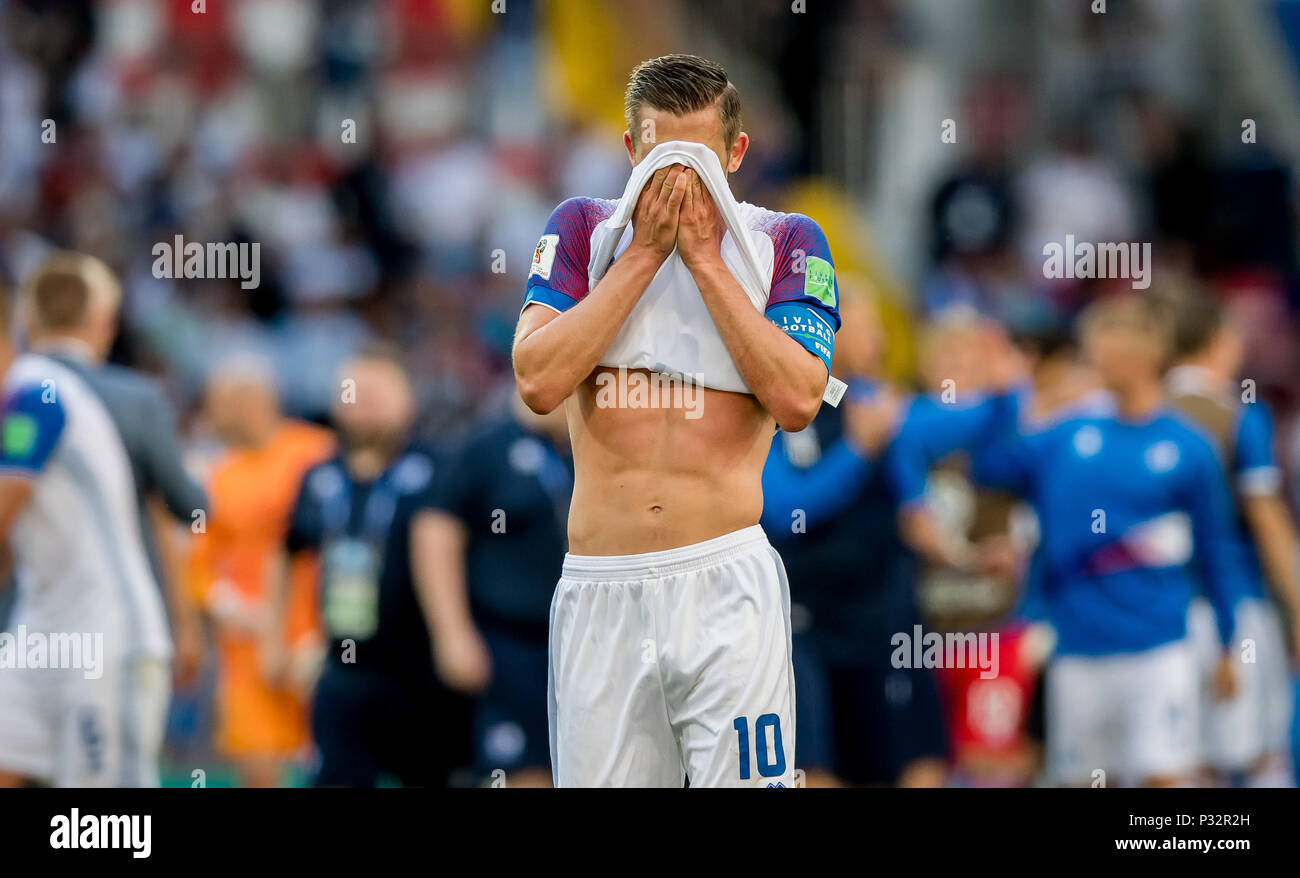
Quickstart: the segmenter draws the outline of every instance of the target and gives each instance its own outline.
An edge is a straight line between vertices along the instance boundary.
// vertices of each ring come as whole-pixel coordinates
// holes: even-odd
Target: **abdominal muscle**
[[[617,370],[599,367],[566,402],[575,468],[575,482],[568,526],[570,551],[578,555],[625,555],[659,551],[697,543],[756,524],[762,512],[761,474],[776,424],[752,395],[692,387],[673,397],[661,391],[639,399],[629,385],[659,375],[642,370]]]

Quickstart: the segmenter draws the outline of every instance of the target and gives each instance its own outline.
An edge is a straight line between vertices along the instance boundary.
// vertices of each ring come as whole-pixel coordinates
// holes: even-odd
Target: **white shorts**
[[[556,787],[681,787],[685,775],[692,787],[793,787],[795,739],[788,586],[783,564],[758,525],[704,542],[662,552],[613,557],[567,556],[551,607],[549,681],[550,744]]]
[[[1224,772],[1244,771],[1264,755],[1288,752],[1293,703],[1284,626],[1272,602],[1262,597],[1241,600],[1236,609],[1232,650],[1239,661],[1235,664],[1237,691],[1233,698],[1226,701],[1213,698],[1210,686],[1211,675],[1222,650],[1212,609],[1205,599],[1196,599],[1189,610],[1188,623],[1189,635],[1197,643],[1202,665],[1202,729],[1205,759],[1211,767]]]
[[[158,760],[163,738],[170,693],[170,669],[167,662],[156,658],[130,661],[105,661],[101,676],[89,680],[81,669],[0,669],[0,770],[61,787],[134,787],[159,785]]]
[[[1048,770],[1055,783],[1074,785],[1094,785],[1096,770],[1104,771],[1107,787],[1119,783],[1139,784],[1153,777],[1182,777],[1195,770],[1198,760],[1199,673],[1194,649],[1187,641],[1179,641],[1141,652],[1102,656],[1065,655],[1054,658],[1047,672],[1046,707]]]

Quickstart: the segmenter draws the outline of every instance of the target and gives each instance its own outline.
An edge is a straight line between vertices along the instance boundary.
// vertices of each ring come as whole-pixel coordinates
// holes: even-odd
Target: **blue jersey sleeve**
[[[813,220],[801,214],[784,214],[772,234],[774,249],[773,274],[765,316],[808,350],[822,359],[829,371],[833,357],[834,335],[839,328],[838,291],[833,262],[825,235]]]
[[[1238,427],[1232,465],[1235,487],[1245,496],[1264,496],[1276,494],[1281,489],[1281,473],[1274,456],[1273,445],[1273,426],[1271,413],[1263,401],[1242,405]]]
[[[965,450],[975,456],[989,443],[1014,432],[1018,409],[1015,395],[1009,393],[987,397],[967,406],[948,405],[931,397],[917,397],[909,406],[888,456],[889,480],[900,506],[922,501],[929,471],[947,455]]]
[[[42,471],[55,449],[66,424],[66,413],[56,393],[46,393],[40,385],[31,385],[17,389],[5,401],[0,419],[0,470],[14,474],[34,476]]]
[[[871,471],[871,463],[861,457],[844,440],[836,441],[813,465],[800,469],[790,461],[785,452],[781,432],[777,432],[761,475],[764,501],[761,523],[774,540],[789,533],[797,511],[803,511],[805,526],[813,527],[846,510],[861,491]]]

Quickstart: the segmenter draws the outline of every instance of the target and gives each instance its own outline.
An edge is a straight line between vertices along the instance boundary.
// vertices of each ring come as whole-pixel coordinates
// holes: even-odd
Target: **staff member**
[[[434,670],[432,646],[426,621],[428,607],[421,602],[414,578],[429,565],[412,557],[428,549],[411,541],[411,520],[419,510],[429,506],[435,466],[433,455],[413,443],[414,402],[408,376],[396,355],[384,347],[369,347],[345,364],[340,373],[341,392],[332,412],[341,447],[339,455],[309,470],[302,482],[287,538],[288,552],[314,551],[320,557],[320,611],[329,646],[315,691],[312,726],[320,761],[315,783],[320,786],[374,786],[389,778],[408,786],[441,786],[468,760],[469,702],[442,685]],[[274,641],[268,657],[268,672],[274,677],[285,667]],[[284,599],[276,601],[277,615],[283,612]]]
[[[434,509],[421,513],[413,525],[431,549],[423,554],[433,566],[430,580],[437,665],[443,680],[453,688],[483,692],[474,716],[475,762],[481,775],[505,770],[509,786],[550,786],[551,774],[547,721],[548,611],[567,547],[566,528],[573,478],[566,421],[559,411],[540,417],[526,408],[516,394],[511,412],[479,430],[441,471]]]

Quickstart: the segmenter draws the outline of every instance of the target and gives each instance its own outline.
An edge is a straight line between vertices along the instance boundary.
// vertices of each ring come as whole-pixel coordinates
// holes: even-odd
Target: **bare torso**
[[[637,372],[643,377],[651,374],[639,369],[623,373],[600,367],[580,385],[566,404],[575,466],[575,482],[568,526],[570,551],[580,555],[623,555],[659,551],[705,541],[757,523],[762,511],[761,471],[776,427],[773,419],[751,395],[694,387],[697,417],[688,417],[685,407],[639,407],[609,404],[611,387]]]

